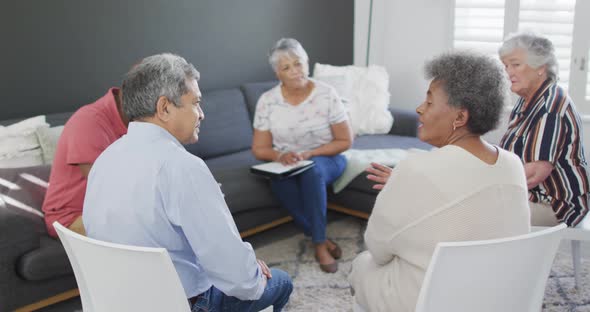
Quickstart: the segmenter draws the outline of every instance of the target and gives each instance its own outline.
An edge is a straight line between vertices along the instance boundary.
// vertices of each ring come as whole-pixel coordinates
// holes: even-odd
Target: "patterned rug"
[[[328,236],[338,243],[343,251],[343,256],[339,263],[339,271],[334,274],[323,273],[319,268],[314,259],[313,248],[311,241],[293,230],[290,234],[280,234],[281,228],[274,229],[261,234],[268,243],[264,244],[252,243],[256,248],[257,257],[264,260],[272,267],[280,268],[288,272],[293,278],[294,290],[286,310],[290,312],[301,311],[352,311],[352,299],[346,276],[350,270],[352,261],[357,253],[365,249],[362,237],[366,225],[366,221],[353,217],[346,216],[330,222],[327,230]],[[590,269],[587,261],[583,263],[583,284],[581,292],[577,292],[574,287],[573,271],[571,261],[571,254],[566,246],[561,246],[553,266],[547,286],[544,300],[543,311],[573,311],[577,312],[586,311],[590,312],[590,302],[589,279]]]

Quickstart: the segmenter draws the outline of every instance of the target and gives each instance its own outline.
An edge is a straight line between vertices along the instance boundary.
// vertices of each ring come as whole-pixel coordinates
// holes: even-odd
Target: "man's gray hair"
[[[129,120],[136,120],[145,117],[153,116],[156,112],[156,103],[161,96],[165,96],[169,100],[176,106],[180,106],[180,97],[188,92],[186,81],[193,79],[199,80],[200,75],[193,65],[180,56],[168,53],[164,53],[151,56],[144,58],[140,63],[136,65],[127,73],[122,86],[123,105],[123,109]]]
[[[547,76],[556,82],[558,75],[558,65],[553,44],[549,39],[541,35],[529,32],[522,32],[509,35],[504,41],[498,51],[500,58],[502,58],[519,48],[524,50],[527,56],[527,64],[533,68],[536,69],[544,65],[547,67]]]
[[[276,72],[278,68],[278,64],[280,57],[286,55],[298,58],[302,62],[306,64],[308,63],[308,56],[306,52],[303,48],[301,44],[295,39],[291,38],[283,38],[278,40],[270,51],[269,56],[269,62],[275,72]]]
[[[448,104],[453,107],[465,109],[469,112],[469,119],[466,124],[470,132],[482,135],[496,128],[508,94],[507,89],[507,81],[504,70],[498,61],[482,54],[465,51],[456,51],[441,55],[428,62],[425,66],[425,78],[441,82],[444,90],[448,96]]]

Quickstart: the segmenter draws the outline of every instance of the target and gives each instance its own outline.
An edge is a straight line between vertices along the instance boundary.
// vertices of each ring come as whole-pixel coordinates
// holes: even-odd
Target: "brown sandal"
[[[340,247],[333,241],[329,239],[328,239],[335,247],[332,249],[327,248],[328,250],[328,251],[333,258],[337,260],[341,258],[342,256],[342,251]]]
[[[319,256],[318,258],[316,254],[315,259],[319,264],[320,268],[323,272],[329,273],[333,273],[337,272],[338,268],[338,264],[335,260],[333,263],[326,264],[323,264],[319,263],[320,259],[319,261]]]
[[[335,260],[335,262],[328,264],[319,264],[321,270],[327,273],[333,273],[337,272],[338,268],[338,264]]]

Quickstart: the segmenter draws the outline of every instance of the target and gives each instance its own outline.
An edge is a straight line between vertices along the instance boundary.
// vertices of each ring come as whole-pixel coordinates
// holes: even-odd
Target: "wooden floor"
[[[20,308],[13,312],[26,312],[35,311],[50,305],[70,299],[79,296],[79,289],[73,289],[62,293],[43,300],[37,302]]]

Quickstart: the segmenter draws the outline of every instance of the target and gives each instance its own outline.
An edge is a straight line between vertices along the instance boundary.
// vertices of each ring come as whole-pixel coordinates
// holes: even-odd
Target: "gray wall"
[[[0,120],[73,110],[98,98],[111,86],[120,85],[123,75],[133,63],[145,56],[162,52],[172,52],[181,55],[194,64],[201,73],[200,87],[204,90],[239,86],[245,82],[263,81],[275,78],[265,58],[269,49],[280,37],[295,37],[304,45],[310,57],[310,63],[319,62],[341,65],[351,64],[353,47],[353,0],[65,0],[0,0],[0,108]]]

